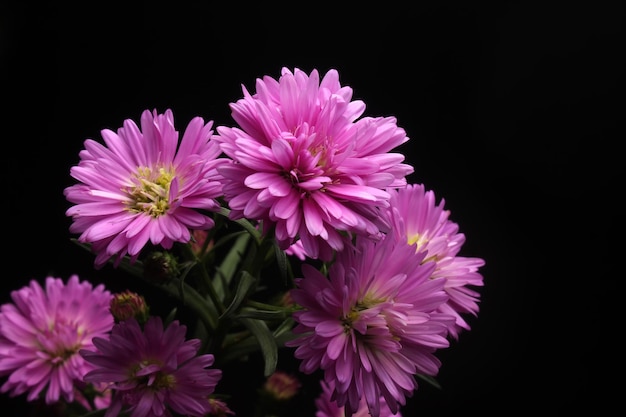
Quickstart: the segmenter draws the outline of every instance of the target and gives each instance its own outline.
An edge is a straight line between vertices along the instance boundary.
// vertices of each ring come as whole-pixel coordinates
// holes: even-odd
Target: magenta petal
[[[322,214],[317,205],[309,200],[303,200],[302,204],[304,217],[305,222],[307,229],[311,235],[316,236],[323,234],[325,232],[324,223],[322,219]]]
[[[296,217],[298,211],[300,207],[300,200],[296,192],[291,192],[286,196],[278,201],[274,206],[273,213],[275,217],[283,219],[288,219],[291,217]],[[296,235],[294,233],[292,236]]]
[[[281,181],[280,177],[274,173],[258,172],[260,173],[255,173],[248,176],[245,181],[245,185],[251,188],[256,189],[262,189],[267,188],[273,183],[277,181]]]
[[[333,337],[343,332],[344,331],[343,326],[340,325],[340,322],[336,321],[324,321],[315,325],[315,329],[316,333],[323,337]]]
[[[346,342],[347,342],[345,334],[342,333],[330,338],[326,351],[330,359],[335,360],[343,353],[346,346]]]

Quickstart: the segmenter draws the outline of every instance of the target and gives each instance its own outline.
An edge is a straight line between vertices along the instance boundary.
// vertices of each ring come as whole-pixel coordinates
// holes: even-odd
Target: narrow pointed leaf
[[[290,266],[287,257],[286,253],[279,247],[277,243],[274,243],[276,262],[279,272],[283,280],[283,284],[288,284],[290,277]]]
[[[276,310],[261,310],[249,308],[245,308],[240,311],[237,315],[238,318],[247,318],[270,321],[279,320],[285,319],[286,315],[286,311]]]
[[[250,239],[250,235],[245,233],[240,235],[232,245],[228,253],[224,258],[218,269],[216,276],[213,280],[213,286],[218,296],[223,299],[227,293],[227,288],[232,281],[241,263],[242,258]]]
[[[260,347],[263,353],[265,363],[264,370],[264,376],[268,377],[275,371],[278,358],[278,348],[274,336],[264,321],[243,318],[239,320],[253,333],[253,334],[257,340]]]
[[[235,293],[233,299],[231,303],[226,310],[222,315],[221,318],[225,318],[231,316],[238,309],[241,304],[247,297],[251,290],[255,287],[257,280],[252,275],[245,271],[243,271],[240,279]]]

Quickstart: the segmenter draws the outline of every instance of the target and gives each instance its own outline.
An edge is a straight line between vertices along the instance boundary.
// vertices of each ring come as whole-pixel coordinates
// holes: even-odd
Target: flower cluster
[[[180,136],[172,111],[144,110],[139,125],[129,118],[117,131],[102,129],[102,141],[86,139],[79,161],[69,172],[76,183],[64,189],[74,241],[94,256],[95,269],[109,268],[161,291],[177,305],[165,316],[152,313],[150,300],[130,290],[114,293],[73,276],[65,283],[61,278],[46,277],[45,291],[36,281],[14,292],[0,311],[0,376],[6,376],[1,392],[52,405],[63,402],[75,414],[149,416],[215,416],[238,415],[229,393],[221,389],[222,378],[233,362],[244,362],[259,353],[266,381],[258,391],[256,416],[278,415],[303,387],[298,375],[320,375],[314,405],[317,417],[401,416],[402,408],[418,388],[417,377],[433,381],[442,365],[436,354],[471,328],[467,318],[478,315],[484,259],[460,256],[465,238],[433,191],[407,181],[414,169],[396,149],[410,139],[394,117],[365,117],[365,103],[352,99],[353,89],[342,85],[334,68],[323,74],[283,68],[279,78],[257,78],[255,93],[243,88],[243,97],[230,105],[234,128],[195,116]],[[279,368],[279,355],[290,355],[299,365],[288,373]]]

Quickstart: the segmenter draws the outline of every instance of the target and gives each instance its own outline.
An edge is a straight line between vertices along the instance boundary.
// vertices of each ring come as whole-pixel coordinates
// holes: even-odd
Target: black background
[[[120,288],[134,285],[117,280],[113,269],[93,270],[90,256],[70,243],[63,188],[73,183],[68,174],[86,138],[99,139],[101,128],[117,129],[127,117],[137,120],[144,109],[173,110],[179,130],[196,114],[220,124],[233,125],[227,104],[241,97],[241,83],[253,92],[255,79],[267,74],[277,79],[283,66],[305,70],[337,68],[341,83],[353,87],[355,99],[365,100],[367,116],[395,115],[411,140],[400,149],[415,168],[410,182],[423,183],[446,201],[446,206],[468,239],[461,254],[485,258],[481,311],[471,330],[441,354],[440,391],[423,383],[403,412],[403,416],[445,416],[467,411],[479,413],[548,412],[556,414],[587,409],[596,413],[621,406],[617,396],[621,394],[622,279],[624,153],[618,143],[624,139],[623,79],[624,75],[623,6],[620,2],[554,3],[398,2],[365,3],[225,2],[178,1],[169,3],[147,2],[142,7],[84,4],[69,5],[4,2],[0,8],[0,62],[2,73],[3,217],[5,224],[1,302],[8,302],[10,291],[49,274],[66,278],[73,273]],[[254,380],[255,370],[243,368],[233,382]],[[3,406],[20,406],[24,402],[1,396]],[[243,410],[251,398],[238,398],[233,407]]]

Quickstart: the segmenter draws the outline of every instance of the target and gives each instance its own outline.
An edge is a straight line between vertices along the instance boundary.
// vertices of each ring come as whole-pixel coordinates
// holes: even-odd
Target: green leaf
[[[276,339],[277,338],[281,337],[286,334],[291,338],[295,337],[294,336],[294,335],[291,331],[293,327],[295,322],[290,315],[289,317],[284,320],[274,331],[273,333]]]
[[[255,277],[254,277],[246,271],[243,271],[240,279],[235,293],[233,299],[231,303],[226,310],[222,315],[220,319],[231,316],[239,307],[246,298],[251,291],[256,285],[257,281]]]
[[[224,346],[225,348],[218,358],[221,363],[227,363],[233,360],[237,360],[243,358],[252,353],[257,351],[261,348],[256,338],[248,333],[243,331],[238,333],[232,333],[226,336]],[[272,334],[278,348],[283,348],[286,342],[297,337],[291,330],[294,323],[293,319],[288,318],[275,329]]]
[[[245,318],[239,319],[253,334],[256,338],[263,353],[265,363],[264,372],[264,376],[268,377],[275,371],[278,358],[278,348],[274,336],[264,321]]]
[[[251,308],[244,308],[237,314],[237,318],[249,318],[268,321],[283,320],[286,318],[287,314],[285,311],[279,310],[262,310]]]
[[[286,286],[288,284],[291,277],[290,265],[288,261],[286,253],[281,249],[275,241],[274,245],[276,261],[279,272],[283,280],[283,282]]]
[[[221,264],[217,270],[216,276],[213,280],[213,286],[215,291],[218,296],[224,299],[227,293],[227,289],[234,277],[241,263],[242,258],[248,245],[250,238],[250,234],[243,233],[238,236],[236,241],[232,245],[228,253],[224,258]]]
[[[164,326],[168,326],[169,324],[175,320],[177,312],[177,308],[175,307],[170,310],[170,311],[163,321],[164,325]]]

